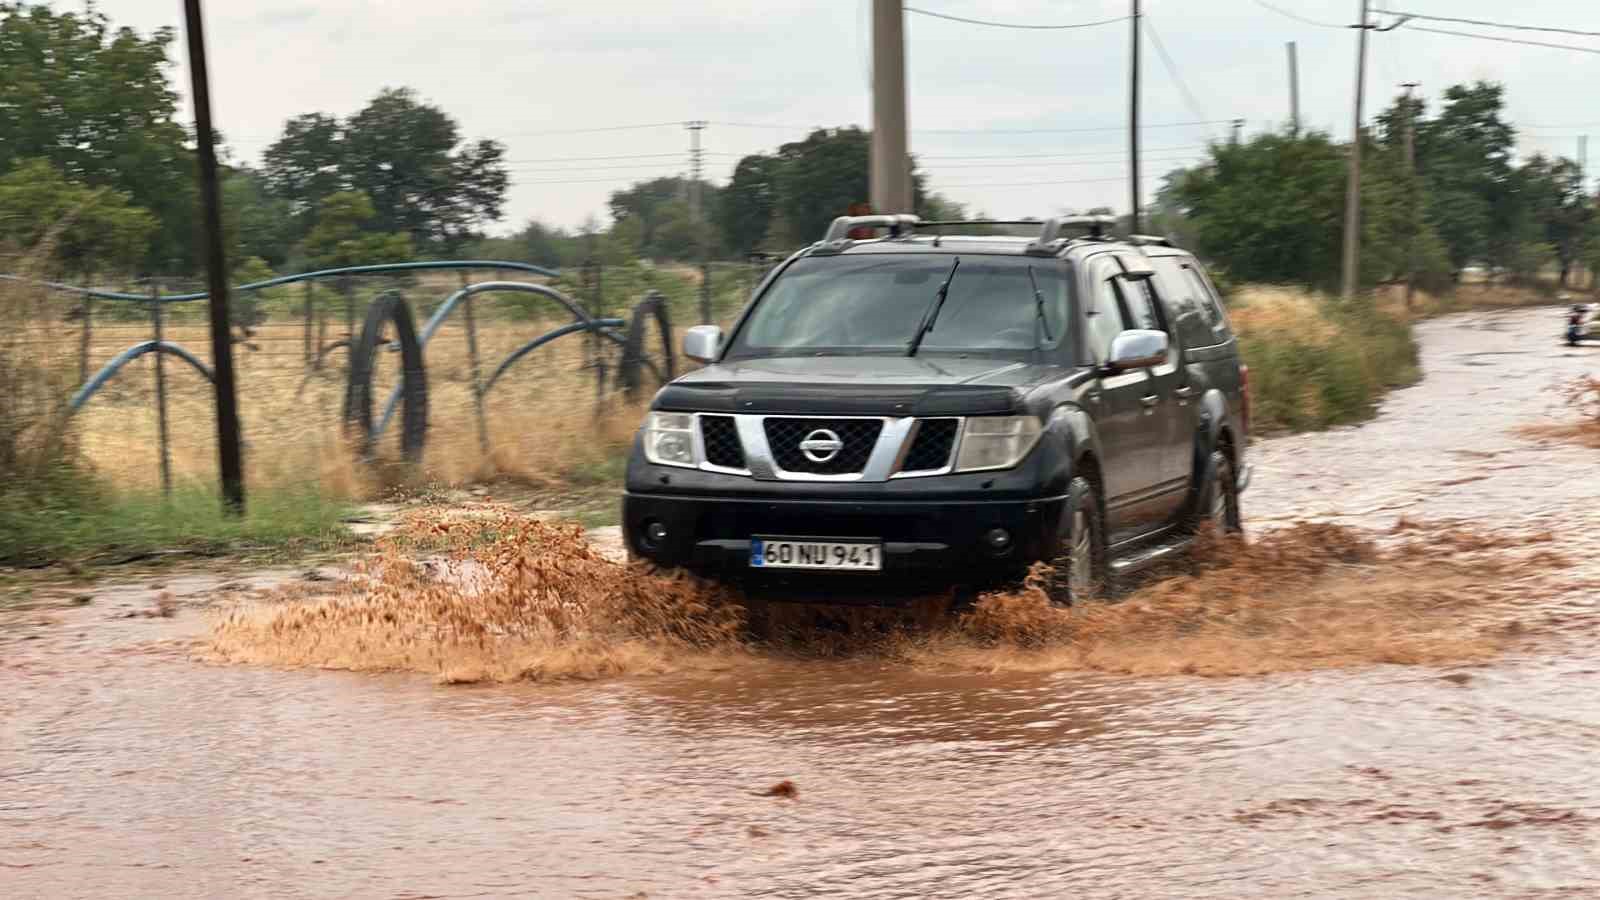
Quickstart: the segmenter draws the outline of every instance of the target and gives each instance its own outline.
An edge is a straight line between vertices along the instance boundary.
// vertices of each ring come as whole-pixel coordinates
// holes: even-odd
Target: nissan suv
[[[980,586],[1016,577],[1044,561],[1051,599],[1064,603],[1105,589],[1115,577],[1187,547],[1206,522],[1225,530],[1240,529],[1239,495],[1249,480],[1244,458],[1249,422],[1248,377],[1217,292],[1196,257],[1159,238],[1114,236],[1108,217],[1075,217],[1023,223],[937,223],[905,215],[837,218],[824,239],[794,254],[767,275],[726,335],[716,326],[696,326],[685,333],[684,354],[706,365],[667,384],[655,397],[628,464],[622,516],[626,542],[633,556],[739,582],[805,576],[819,589],[883,595],[908,583]]]

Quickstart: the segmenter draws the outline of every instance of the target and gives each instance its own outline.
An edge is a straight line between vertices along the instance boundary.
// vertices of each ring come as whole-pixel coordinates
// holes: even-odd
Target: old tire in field
[[[345,423],[358,429],[363,456],[370,456],[374,449],[374,403],[372,380],[379,344],[386,323],[392,323],[400,348],[402,371],[402,404],[401,447],[404,458],[411,462],[419,462],[426,439],[428,406],[427,382],[422,350],[410,309],[398,291],[390,291],[382,294],[369,305],[362,331],[350,348],[349,374],[344,407]]]
[[[1109,574],[1103,514],[1097,493],[1091,481],[1079,475],[1070,484],[1058,541],[1057,555],[1051,562],[1045,589],[1053,604],[1067,606],[1107,592],[1109,588]]]
[[[622,355],[617,374],[618,385],[630,400],[636,399],[647,377],[658,387],[675,378],[675,358],[672,344],[670,319],[665,297],[654,291],[634,307],[623,344]],[[660,345],[660,362],[651,358],[648,332],[653,324],[656,329]]]
[[[1231,458],[1223,450],[1212,450],[1206,467],[1207,477],[1195,512],[1194,523],[1197,530],[1209,525],[1217,534],[1234,534],[1242,531],[1242,518],[1235,470]]]

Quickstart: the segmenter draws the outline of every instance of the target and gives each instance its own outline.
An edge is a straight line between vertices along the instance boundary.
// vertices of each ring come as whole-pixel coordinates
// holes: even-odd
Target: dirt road
[[[1572,558],[1572,591],[1542,600],[1538,618],[1558,625],[1490,661],[1446,666],[1375,665],[1253,677],[1137,677],[1069,672],[983,672],[898,665],[881,659],[771,660],[738,669],[557,685],[442,686],[427,677],[216,666],[193,661],[190,639],[206,628],[200,611],[181,606],[172,618],[112,618],[148,607],[161,590],[200,604],[218,585],[205,577],[96,592],[93,603],[13,611],[0,620],[0,894],[9,897],[1212,897],[1571,897],[1600,895],[1600,667],[1593,606],[1600,546],[1600,488],[1595,451],[1512,433],[1553,408],[1555,383],[1600,368],[1600,350],[1558,347],[1559,314],[1544,310],[1448,317],[1421,325],[1426,381],[1392,396],[1377,419],[1361,427],[1258,443],[1246,516],[1258,527],[1307,517],[1387,529],[1402,516],[1414,521],[1456,518],[1554,535],[1554,546]],[[788,778],[794,797],[765,795]]]

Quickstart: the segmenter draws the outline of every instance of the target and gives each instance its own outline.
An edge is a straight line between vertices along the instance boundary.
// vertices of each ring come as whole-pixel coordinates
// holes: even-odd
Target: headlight
[[[652,412],[646,419],[643,440],[646,457],[650,462],[663,465],[694,467],[698,464],[694,441],[694,417],[689,414]]]
[[[1010,417],[973,417],[967,419],[956,463],[956,471],[961,472],[1010,468],[1018,464],[1031,450],[1038,440],[1042,430],[1039,420],[1031,415]]]

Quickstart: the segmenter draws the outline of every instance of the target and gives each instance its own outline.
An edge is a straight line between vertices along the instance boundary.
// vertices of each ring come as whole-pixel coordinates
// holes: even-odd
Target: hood
[[[1021,410],[1021,388],[1037,382],[1055,367],[991,358],[833,356],[765,358],[727,361],[690,373],[664,388],[657,397],[654,408],[690,411],[854,415],[970,415],[1015,413]]]

